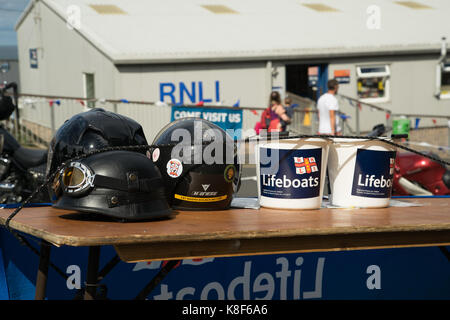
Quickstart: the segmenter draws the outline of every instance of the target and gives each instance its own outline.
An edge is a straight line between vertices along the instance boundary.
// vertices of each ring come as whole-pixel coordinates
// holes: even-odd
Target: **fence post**
[[[360,135],[360,119],[359,106],[357,105],[355,109],[355,117],[356,125],[355,123],[356,127],[356,134],[359,135]]]
[[[342,135],[345,135],[345,121],[342,117],[342,114],[339,110],[338,112],[339,120],[339,124],[341,128],[341,131]]]
[[[447,119],[448,133],[448,147],[450,147],[450,119]]]
[[[49,106],[50,110],[50,117],[51,125],[52,135],[56,134],[55,133],[55,119],[54,108],[51,106]]]
[[[315,128],[318,122],[316,116],[317,114],[313,112],[309,112],[310,121],[310,125],[311,135],[313,135],[317,134],[318,130],[315,130]],[[311,111],[313,111],[313,109],[311,106]],[[308,109],[309,111],[309,106]],[[305,115],[306,117],[306,114]]]

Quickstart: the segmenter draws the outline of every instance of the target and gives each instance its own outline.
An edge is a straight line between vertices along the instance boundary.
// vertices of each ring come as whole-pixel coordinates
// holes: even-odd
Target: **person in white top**
[[[317,103],[318,112],[319,118],[319,134],[337,135],[341,134],[341,129],[339,126],[339,119],[338,114],[339,108],[338,101],[335,96],[338,91],[339,83],[334,79],[328,81],[327,85],[328,89],[328,92],[322,95],[319,99]]]

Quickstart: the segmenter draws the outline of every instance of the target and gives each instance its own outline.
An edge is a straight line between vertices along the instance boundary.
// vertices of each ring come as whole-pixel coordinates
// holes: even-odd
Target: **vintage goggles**
[[[52,187],[53,191],[58,198],[63,192],[67,194],[76,196],[81,195],[88,191],[94,187],[94,183],[95,175],[91,169],[85,165],[79,162],[71,162],[68,166],[60,170],[60,171],[56,176],[53,182]]]
[[[95,187],[101,187],[128,192],[150,192],[150,191],[163,186],[162,181],[160,177],[142,179],[138,179],[137,175],[131,172],[126,174],[128,179],[124,180],[96,174],[86,165],[80,162],[72,162],[65,168],[64,168],[58,173],[53,182],[52,187],[54,193],[58,198],[62,193],[76,197],[81,196],[89,192]]]

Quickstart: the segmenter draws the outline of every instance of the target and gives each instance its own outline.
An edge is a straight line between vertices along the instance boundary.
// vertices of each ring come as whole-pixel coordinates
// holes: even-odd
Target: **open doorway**
[[[328,64],[292,64],[290,65],[286,65],[286,91],[308,99],[315,101],[327,90],[328,72]]]

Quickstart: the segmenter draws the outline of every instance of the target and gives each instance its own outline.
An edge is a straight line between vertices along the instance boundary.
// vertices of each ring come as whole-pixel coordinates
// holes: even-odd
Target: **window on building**
[[[95,97],[95,87],[94,74],[92,73],[84,73],[83,75],[84,89],[84,94],[85,98],[90,99],[94,99]],[[86,103],[89,108],[94,108],[95,106],[95,101],[90,101]]]
[[[440,72],[441,77],[440,82],[440,98],[450,99],[450,63],[446,63],[441,70],[441,74]]]
[[[390,69],[388,65],[375,65],[371,66],[357,66],[357,94],[359,98],[363,101],[368,102],[385,102],[389,100],[390,74]]]
[[[5,74],[3,73],[7,73],[10,69],[10,66],[8,62],[0,62],[0,73]]]

